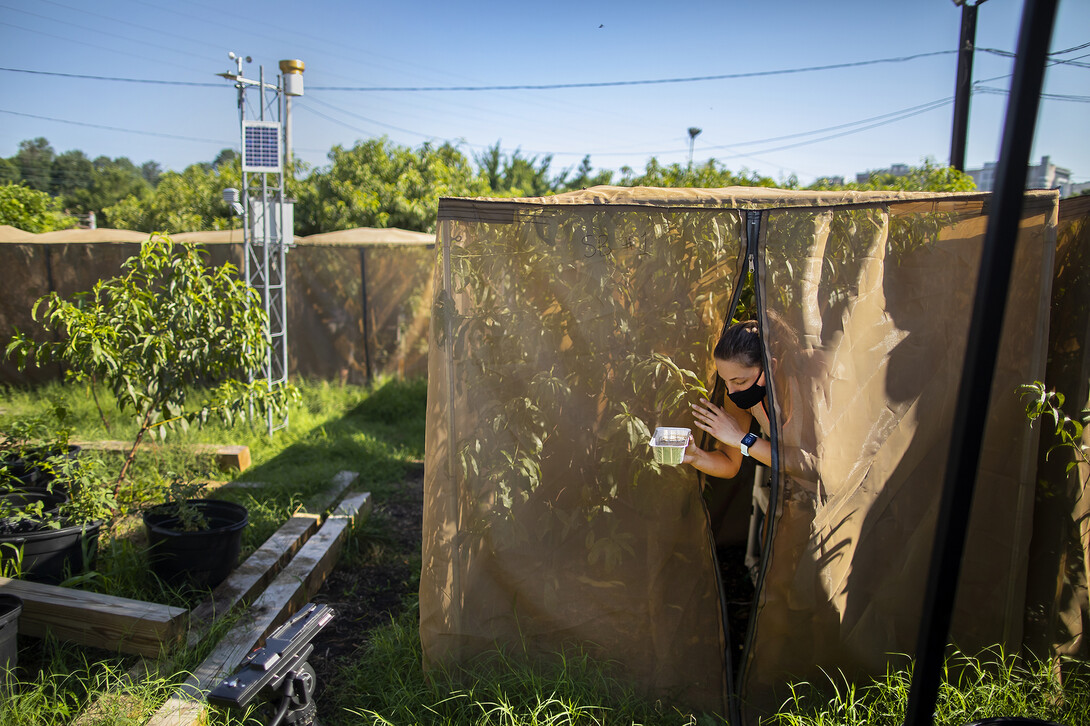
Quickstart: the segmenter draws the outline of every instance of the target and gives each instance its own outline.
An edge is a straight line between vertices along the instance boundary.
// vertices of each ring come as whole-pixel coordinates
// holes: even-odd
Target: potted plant
[[[167,236],[153,235],[122,266],[122,275],[101,281],[73,302],[52,293],[36,302],[32,315],[57,339],[36,341],[21,333],[14,336],[6,351],[20,367],[55,362],[62,363],[70,380],[99,382],[111,388],[120,410],[133,412],[137,431],[110,493],[117,500],[124,500],[122,488],[140,446],[150,432],[165,438],[167,429],[202,424],[214,415],[229,423],[247,411],[263,415],[270,410],[283,411],[299,394],[290,383],[274,385],[254,373],[265,369],[269,345],[267,318],[255,291],[238,278],[236,268],[228,262],[217,268],[207,268],[198,249],[188,244],[176,245]]]
[[[41,465],[44,474],[49,478],[55,489],[27,489],[10,491],[0,496],[0,569],[6,574],[56,584],[93,566],[99,530],[117,508],[104,467],[98,459],[76,458],[60,455],[43,461]]]
[[[237,562],[241,549],[241,536],[248,523],[248,513],[245,507],[233,502],[211,499],[195,498],[200,487],[177,477],[171,484],[168,500],[144,511],[142,515],[148,538],[151,569],[158,577],[168,584],[187,584],[201,589],[213,588],[226,578]]]
[[[58,403],[54,402],[52,413],[58,423],[51,426],[46,417],[42,416],[14,420],[8,425],[0,438],[0,493],[20,490],[53,489],[53,471],[52,462],[59,457],[73,458],[78,455],[81,447],[69,443],[71,429],[65,425],[67,411]]]

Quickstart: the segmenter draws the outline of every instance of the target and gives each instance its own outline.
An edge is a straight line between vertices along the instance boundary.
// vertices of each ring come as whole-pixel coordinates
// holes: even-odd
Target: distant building
[[[823,176],[825,177],[820,177],[815,180],[814,185],[828,188],[833,187],[841,187],[845,185],[844,176]]]
[[[1051,163],[1048,155],[1042,157],[1040,165],[1029,165],[1027,172],[1026,189],[1058,189],[1062,198],[1078,193],[1072,189],[1071,176],[1071,170],[1059,167]],[[972,177],[978,189],[982,191],[994,191],[996,168],[998,162],[986,162],[981,169],[967,169],[966,173]]]
[[[897,163],[899,164],[893,164],[888,168],[883,169],[871,170],[861,173],[857,173],[856,178],[856,182],[860,184],[864,184],[870,181],[871,177],[877,175],[881,176],[890,175],[897,177],[905,176],[909,174],[911,169],[909,165]]]

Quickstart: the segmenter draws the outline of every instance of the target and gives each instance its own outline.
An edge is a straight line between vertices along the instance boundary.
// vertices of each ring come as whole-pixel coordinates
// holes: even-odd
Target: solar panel
[[[279,122],[254,121],[244,121],[243,126],[243,172],[276,173],[281,173],[280,154],[280,126]]]

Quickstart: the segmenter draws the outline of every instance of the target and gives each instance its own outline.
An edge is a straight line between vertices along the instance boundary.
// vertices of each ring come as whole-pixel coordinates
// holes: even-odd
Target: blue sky
[[[890,115],[953,96],[957,44],[961,11],[949,0],[807,2],[790,0],[774,3],[694,0],[686,4],[599,1],[537,3],[509,2],[302,2],[238,0],[219,4],[206,0],[0,0],[0,68],[0,121],[0,156],[12,156],[22,140],[44,135],[57,152],[81,148],[88,156],[127,156],[138,164],[153,159],[171,170],[214,158],[220,148],[239,145],[235,90],[214,74],[234,68],[228,50],[254,58],[243,73],[257,77],[259,64],[272,76],[280,59],[297,58],[306,62],[306,95],[295,102],[295,153],[312,166],[324,165],[329,148],[383,135],[402,146],[451,140],[471,157],[498,141],[507,153],[553,157],[552,170],[574,167],[586,153],[596,169],[642,168],[651,155],[666,163],[688,161],[690,126],[703,129],[695,139],[694,160],[716,158],[733,170],[748,169],[780,179],[795,173],[804,184],[823,175],[844,175],[929,158],[947,162],[953,101],[899,120]],[[1079,181],[1090,181],[1090,103],[1043,99],[1032,157],[1047,155]],[[930,54],[913,60],[749,78],[543,90],[426,91],[342,91],[331,87],[429,87],[570,84],[720,76]],[[996,160],[1007,96],[982,90],[973,96],[967,154],[969,167]],[[1014,51],[1023,4],[1011,0],[990,0],[979,7],[977,48]],[[1056,51],[1090,42],[1090,1],[1062,0],[1051,48]],[[1058,63],[1047,71],[1045,93],[1090,98],[1090,67]],[[973,77],[988,89],[1007,89],[1013,60],[978,50]],[[188,86],[70,78],[23,71],[211,84]],[[1090,65],[1090,47],[1056,57]],[[866,118],[879,126],[822,140],[858,128]]]

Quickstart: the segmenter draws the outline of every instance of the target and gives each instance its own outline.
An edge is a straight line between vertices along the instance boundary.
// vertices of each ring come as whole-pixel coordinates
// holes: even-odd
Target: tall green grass
[[[498,652],[455,669],[437,669],[424,674],[415,612],[409,612],[378,631],[341,674],[318,695],[326,726],[400,726],[411,723],[426,726],[548,726],[641,724],[658,726],[722,724],[724,719],[644,699],[610,674],[612,669],[581,654],[558,657],[552,667],[534,667],[519,659]],[[1010,716],[1033,718],[1073,726],[1090,726],[1090,662],[1066,659],[1062,663],[1009,656],[997,651],[972,657],[956,652],[946,663],[934,723],[938,726],[960,726],[989,717]],[[883,677],[856,686],[839,677],[791,686],[792,695],[774,715],[760,719],[763,726],[900,726],[904,721],[911,683],[911,670],[891,668]]]
[[[550,666],[534,665],[519,657],[499,652],[478,658],[460,668],[423,671],[416,610],[410,610],[373,634],[369,644],[322,691],[319,698],[321,718],[326,726],[369,724],[376,726],[402,726],[410,723],[425,726],[494,724],[506,726],[610,726],[624,724],[674,724],[723,723],[721,719],[695,715],[639,697],[633,688],[614,676],[609,665],[596,662],[583,653],[569,653],[555,658]]]
[[[533,666],[515,655],[497,653],[454,668],[423,671],[415,598],[408,597],[402,614],[372,633],[369,640],[318,693],[319,713],[325,726],[485,726],[618,726],[622,724],[706,726],[725,723],[720,718],[649,700],[614,675],[613,669],[578,652],[555,658],[550,666]],[[257,547],[296,507],[304,506],[341,469],[361,472],[361,487],[372,492],[377,506],[399,493],[395,485],[423,455],[426,382],[384,381],[372,389],[304,382],[302,403],[291,412],[291,427],[269,438],[262,424],[209,425],[202,429],[170,432],[162,448],[143,452],[135,474],[143,496],[151,496],[170,473],[224,477],[184,449],[195,442],[249,445],[254,466],[238,478],[269,483],[261,489],[221,489],[217,495],[235,499],[250,508],[252,524],[244,547]],[[1032,717],[1074,726],[1090,726],[1090,663],[1068,660],[1060,664],[991,653],[975,659],[959,653],[948,661],[935,718],[937,726],[956,726],[998,715]],[[56,643],[24,640],[20,656],[22,681],[10,696],[0,699],[0,726],[67,724],[98,696],[115,688],[135,659]],[[779,712],[762,723],[778,726],[842,726],[903,723],[911,681],[909,670],[890,669],[882,678],[855,686],[836,676],[817,682],[795,684]],[[80,438],[124,439],[136,430],[115,411],[110,394],[98,391],[110,427],[108,432],[86,387],[52,384],[36,390],[0,390],[0,422],[43,411],[50,396],[61,399],[70,410]],[[188,603],[194,595],[166,590],[149,578],[141,546],[134,539],[118,538],[107,543],[96,572],[83,586],[171,604]],[[127,689],[132,699],[109,701],[99,724],[141,724],[210,649],[210,641],[191,651],[174,654],[175,672]],[[381,514],[355,530],[340,566],[354,566],[385,557],[408,557],[419,571],[419,551],[399,553]],[[209,724],[261,723],[255,717],[237,713],[213,713]]]
[[[243,555],[258,546],[298,509],[314,510],[314,498],[343,470],[360,472],[357,487],[371,492],[376,505],[396,493],[409,468],[418,467],[423,456],[426,381],[383,380],[371,388],[301,382],[302,402],[291,411],[289,428],[268,436],[264,422],[211,423],[202,428],[174,429],[156,446],[142,448],[125,490],[133,506],[163,497],[165,486],[173,476],[220,479],[237,478],[266,484],[260,488],[218,488],[214,496],[246,505],[250,520],[243,539]],[[0,724],[64,724],[117,685],[136,659],[107,652],[21,637],[17,683],[8,697],[0,697]],[[136,599],[186,607],[193,606],[207,594],[164,586],[148,569],[140,522],[130,518],[102,537],[96,569],[65,584]],[[100,389],[95,393],[102,407],[101,415],[87,386],[55,383],[31,389],[0,388],[0,431],[18,419],[48,414],[54,401],[62,404],[79,440],[126,440],[135,435],[136,426],[117,410],[111,394]],[[132,698],[105,702],[116,709],[99,718],[101,723],[140,724],[206,655],[215,640],[214,636],[193,650],[171,654],[175,672],[126,688]],[[192,444],[243,444],[249,447],[254,466],[242,473],[217,472],[211,459],[193,454]],[[101,457],[114,473],[120,470],[120,455],[84,453]],[[214,714],[213,724],[238,722],[244,715]],[[221,634],[229,621],[217,626]]]

